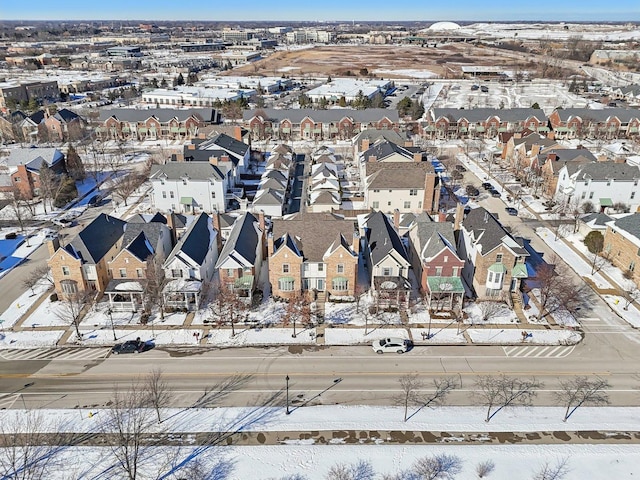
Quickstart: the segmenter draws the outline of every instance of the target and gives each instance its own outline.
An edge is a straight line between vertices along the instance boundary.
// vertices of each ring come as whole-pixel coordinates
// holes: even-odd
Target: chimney
[[[267,246],[268,244],[267,252],[268,257],[274,253],[274,243],[273,234],[274,233],[270,232],[267,235]]]
[[[209,163],[213,165],[218,165],[218,157],[212,156],[210,157],[209,158]]]
[[[413,158],[414,162],[422,162],[422,153],[420,152],[416,152],[415,154],[414,152]]]
[[[441,223],[446,221],[446,213],[444,212],[439,212],[438,215],[438,219],[437,221]]]
[[[400,214],[399,209],[395,209],[393,213],[393,218],[395,230],[399,232],[400,220]]]
[[[233,138],[237,140],[238,141],[242,141],[242,128],[239,126],[234,126],[233,133]]]
[[[267,246],[265,241],[267,233],[266,234],[266,229],[265,214],[263,210],[260,210],[258,217],[259,227],[261,231],[262,256],[264,259],[267,255]]]
[[[177,242],[177,234],[175,226],[176,222],[175,214],[171,210],[167,216],[167,227],[169,228],[172,239],[172,245],[175,245]]]
[[[360,251],[360,235],[358,231],[354,231],[353,238],[352,248],[356,255],[359,255]]]
[[[454,231],[459,231],[461,223],[463,219],[464,213],[464,207],[462,203],[458,202],[456,206],[456,209],[454,221]]]
[[[370,144],[370,140],[368,139],[363,139],[361,143],[361,151],[363,152],[369,149]]]
[[[225,154],[220,157],[220,162],[229,162],[230,160],[229,156]]]
[[[376,162],[377,160],[377,156],[373,155],[369,156],[367,161],[370,162]]]
[[[404,145],[404,147],[413,147],[414,145],[412,140],[405,140]]]
[[[188,146],[187,144],[187,149],[190,150],[195,150],[196,148],[197,147],[193,144],[189,144]]]
[[[220,216],[218,211],[214,211],[212,215],[212,223],[214,228],[217,232],[216,240],[217,242],[218,252],[220,252],[222,248],[222,234],[220,226]]]
[[[47,241],[47,245],[50,257],[54,255],[56,251],[60,248],[59,238],[57,237],[56,237],[51,240]]]

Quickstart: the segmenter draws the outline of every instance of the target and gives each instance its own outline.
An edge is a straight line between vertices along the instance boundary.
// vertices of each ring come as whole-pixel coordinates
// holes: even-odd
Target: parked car
[[[386,352],[394,352],[400,354],[402,354],[406,352],[410,349],[412,345],[410,340],[399,338],[392,337],[374,341],[372,345],[373,350],[378,354],[382,354]]]
[[[147,344],[138,338],[135,340],[130,340],[123,343],[114,345],[111,351],[114,354],[118,355],[119,354],[136,353],[141,353],[147,349]]]
[[[71,225],[73,220],[63,217],[60,218],[55,218],[51,220],[52,223],[60,227],[66,227]]]
[[[482,188],[486,190],[493,189],[493,187],[491,183],[487,182],[483,182],[482,184]]]
[[[489,90],[487,86],[481,86],[480,88],[482,93],[488,93]]]
[[[92,207],[96,207],[100,205],[102,202],[103,198],[101,194],[96,194],[91,197],[88,202],[88,206]]]
[[[480,88],[479,85],[475,84],[474,83],[471,87],[471,90],[474,91],[478,90]]]
[[[499,193],[496,189],[490,191],[492,197],[501,197],[500,191]]]
[[[459,164],[457,164],[456,166],[455,164],[455,169],[461,172],[466,172],[467,170],[463,165]]]
[[[518,211],[516,208],[510,207],[506,207],[505,210],[508,214],[512,216],[516,216],[518,215]]]
[[[479,194],[480,193],[478,189],[472,185],[468,185],[465,190],[467,195],[470,197],[477,197]]]

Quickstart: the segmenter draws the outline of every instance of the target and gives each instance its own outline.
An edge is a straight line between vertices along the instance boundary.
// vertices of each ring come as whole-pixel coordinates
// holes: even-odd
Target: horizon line
[[[617,20],[613,19],[606,20],[602,19],[587,20],[571,19],[560,20],[526,19],[495,20],[481,19],[474,20],[454,19],[413,20],[407,19],[386,20],[360,19],[316,20],[288,19],[278,20],[252,19],[221,19],[215,20],[187,19],[173,20],[155,18],[121,19],[113,18],[109,19],[93,18],[53,18],[47,19],[43,18],[35,19],[13,18],[6,18],[0,21],[0,24],[4,22],[39,22],[88,21],[115,22],[137,22],[141,21],[154,22],[195,22],[208,23],[231,22],[255,22],[259,23],[274,22],[297,22],[320,23],[330,23],[377,22],[382,23],[405,22],[417,23],[424,22],[438,22],[487,23],[491,24],[506,23],[547,23],[551,24],[574,23],[607,23],[640,24],[640,18],[636,20],[622,19]]]

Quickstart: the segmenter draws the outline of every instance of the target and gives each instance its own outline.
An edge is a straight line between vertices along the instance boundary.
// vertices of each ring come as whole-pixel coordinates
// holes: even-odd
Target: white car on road
[[[372,345],[373,350],[378,354],[382,354],[388,352],[394,352],[400,354],[407,352],[411,348],[412,344],[411,340],[399,338],[390,337],[392,338],[386,338],[374,341]]]

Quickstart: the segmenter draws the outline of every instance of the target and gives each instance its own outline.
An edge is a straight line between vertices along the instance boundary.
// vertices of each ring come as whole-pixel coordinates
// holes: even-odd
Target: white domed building
[[[461,28],[459,24],[452,22],[444,21],[442,22],[437,22],[428,27],[425,31],[433,32],[437,32],[450,31],[457,30]]]

